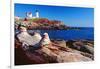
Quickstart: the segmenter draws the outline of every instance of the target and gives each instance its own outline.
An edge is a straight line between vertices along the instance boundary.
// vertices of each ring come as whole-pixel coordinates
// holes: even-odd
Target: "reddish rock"
[[[16,65],[23,64],[23,65],[26,64],[39,64],[52,63],[56,63],[71,62],[76,62],[85,61],[89,61],[93,60],[89,58],[84,56],[80,53],[76,52],[72,52],[74,51],[69,49],[70,48],[65,48],[58,45],[54,43],[50,44],[48,46],[44,46],[36,50],[31,51],[29,50],[25,50],[20,47],[22,46],[18,46],[15,51],[16,51],[15,54],[15,63]],[[17,42],[16,44],[18,44]],[[21,45],[20,43],[19,45]]]

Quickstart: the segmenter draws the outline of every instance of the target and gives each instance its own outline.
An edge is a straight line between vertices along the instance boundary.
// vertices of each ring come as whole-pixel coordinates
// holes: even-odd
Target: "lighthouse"
[[[36,18],[39,18],[39,12],[40,11],[36,10],[35,15]]]
[[[28,19],[35,18],[39,18],[39,11],[37,9],[35,12],[35,16],[32,15],[32,12],[26,12],[26,18]]]

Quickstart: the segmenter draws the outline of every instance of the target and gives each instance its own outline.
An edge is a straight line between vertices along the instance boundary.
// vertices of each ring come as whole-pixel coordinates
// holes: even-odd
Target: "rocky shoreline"
[[[61,46],[66,48],[66,47],[71,49],[72,50],[77,50],[75,51],[79,52],[84,55],[88,55],[87,56],[92,58],[93,60],[94,56],[93,57],[94,53],[94,41],[92,40],[65,40],[67,41],[63,40],[53,40],[53,42],[54,42]]]
[[[31,52],[32,51],[23,50],[21,47],[22,44],[16,39],[15,40],[15,65],[21,65],[36,64],[42,64],[53,63],[57,63],[72,62],[87,61],[93,61],[94,59],[94,41],[92,40],[56,40],[52,39],[51,42],[53,43],[47,46],[42,47]]]

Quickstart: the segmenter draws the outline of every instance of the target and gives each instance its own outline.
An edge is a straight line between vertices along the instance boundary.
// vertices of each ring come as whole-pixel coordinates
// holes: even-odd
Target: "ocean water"
[[[49,35],[50,39],[55,39],[68,40],[74,40],[72,39],[77,40],[94,40],[94,28],[83,28],[79,29],[78,31],[78,29],[64,30],[28,30],[29,33],[31,33],[35,31],[39,32],[42,36],[43,34],[43,33],[47,32]]]

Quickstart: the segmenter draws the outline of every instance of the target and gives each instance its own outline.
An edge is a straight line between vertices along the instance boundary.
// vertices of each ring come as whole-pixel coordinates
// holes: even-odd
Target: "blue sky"
[[[22,17],[22,18],[26,17],[26,14],[24,13],[28,12],[32,12],[33,16],[35,15],[35,11],[38,10],[40,14],[40,17],[43,18],[47,18],[51,20],[59,20],[63,22],[65,22],[63,23],[69,26],[72,26],[77,27],[75,26],[80,27],[93,27],[94,25],[94,9],[93,8],[89,8],[75,7],[70,7],[66,6],[68,7],[62,6],[63,7],[59,6],[53,6],[41,5],[27,4],[18,4],[16,3],[14,7],[16,8],[14,8],[15,10],[14,15],[17,16]]]

